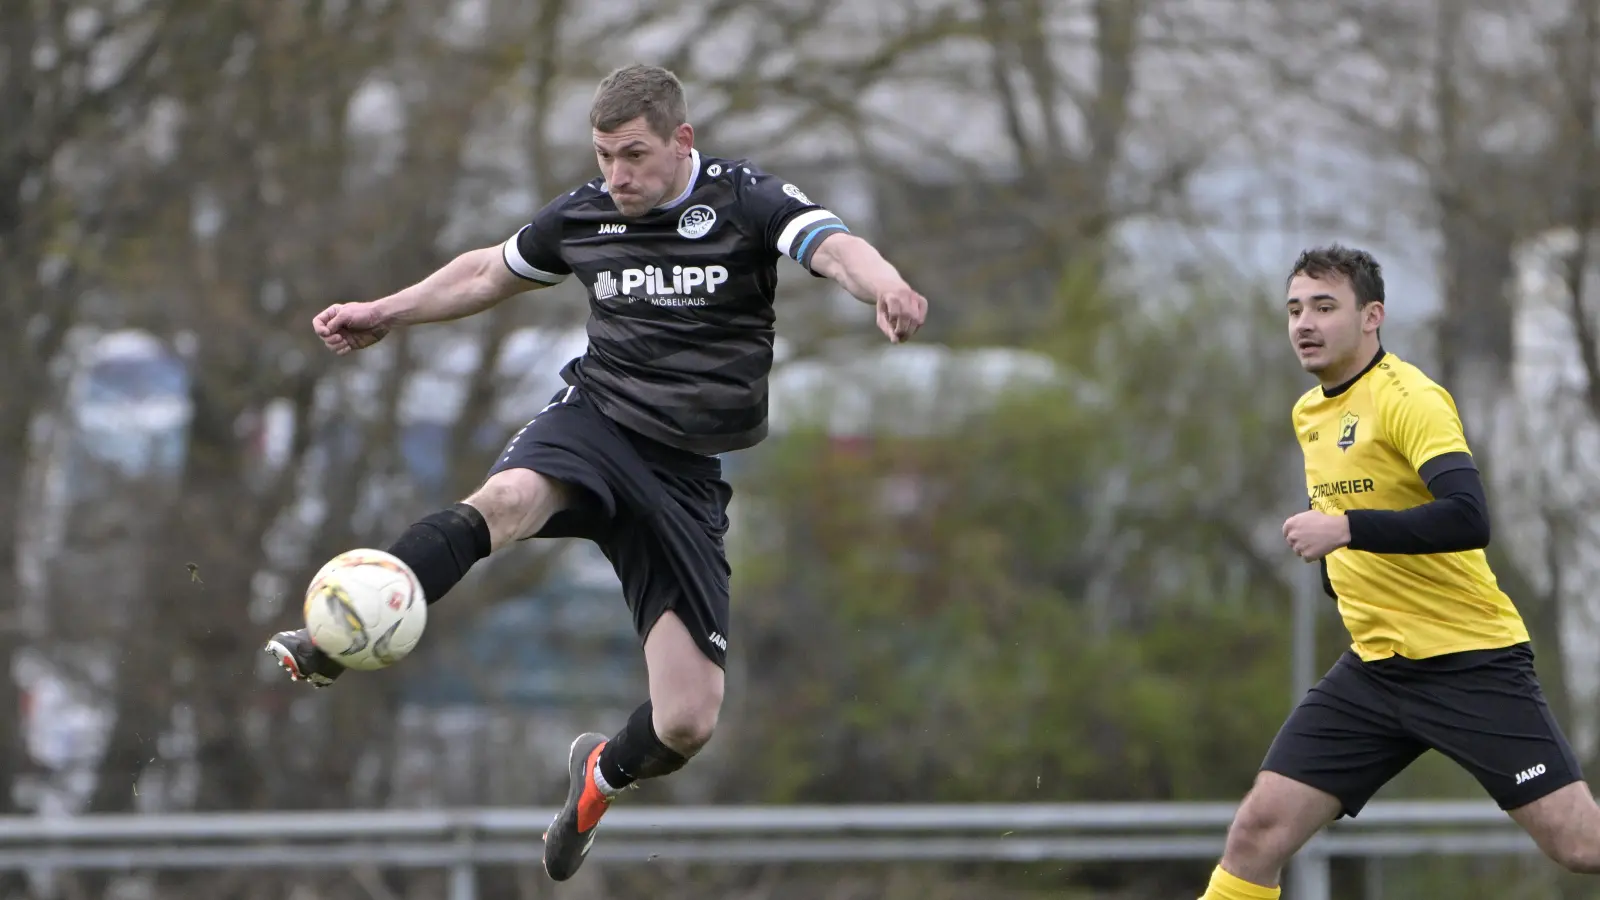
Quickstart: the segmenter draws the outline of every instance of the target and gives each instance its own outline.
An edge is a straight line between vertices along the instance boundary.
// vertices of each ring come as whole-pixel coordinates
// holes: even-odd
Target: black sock
[[[652,719],[653,706],[648,700],[636,709],[623,729],[609,741],[601,752],[597,764],[601,776],[610,787],[620,790],[636,781],[664,776],[681,769],[687,762],[687,758],[669,748],[661,742],[654,729]]]
[[[478,511],[465,503],[457,503],[450,508],[428,515],[411,526],[388,548],[389,552],[407,564],[417,576],[429,604],[436,602],[461,580],[477,561],[488,556],[491,551],[491,536],[486,522]]]

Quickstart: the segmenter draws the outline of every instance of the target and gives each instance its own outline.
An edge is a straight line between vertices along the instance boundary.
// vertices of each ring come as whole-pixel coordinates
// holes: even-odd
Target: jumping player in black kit
[[[650,697],[612,738],[590,732],[575,739],[568,758],[571,783],[566,802],[545,835],[544,867],[553,880],[568,880],[584,860],[601,817],[620,789],[677,771],[710,740],[722,703],[729,636],[729,569],[723,542],[731,493],[715,454],[752,447],[766,436],[778,256],[788,257],[876,308],[877,326],[894,343],[909,339],[924,322],[926,302],[875,249],[796,187],[742,159],[704,158],[695,147],[681,84],[658,66],[631,66],[614,71],[600,83],[590,111],[594,145],[602,176],[552,200],[503,245],[464,253],[418,284],[373,302],[334,305],[314,318],[315,331],[339,355],[374,344],[394,327],[456,319],[482,312],[513,295],[577,278],[591,296],[587,351],[561,370],[567,386],[507,443],[481,487],[464,501],[418,520],[387,549],[414,569],[431,604],[443,597],[476,561],[521,539],[576,536],[596,542],[614,566],[644,649]],[[326,687],[343,671],[300,630],[277,633],[265,646],[293,678]]]

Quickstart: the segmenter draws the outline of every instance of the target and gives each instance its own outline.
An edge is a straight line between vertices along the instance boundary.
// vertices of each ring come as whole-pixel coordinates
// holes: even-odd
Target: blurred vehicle
[[[112,465],[119,474],[130,477],[175,475],[182,467],[187,431],[193,410],[187,362],[173,348],[148,333],[128,330],[108,333],[92,343],[69,381],[65,406],[75,435],[83,453]]]
[[[45,542],[57,546],[70,508],[104,495],[115,481],[134,479],[176,480],[182,469],[193,410],[189,369],[180,349],[182,341],[169,344],[146,332],[134,330],[99,332],[86,329],[76,334],[62,363],[66,368],[61,410],[41,424],[42,505],[48,525]]]

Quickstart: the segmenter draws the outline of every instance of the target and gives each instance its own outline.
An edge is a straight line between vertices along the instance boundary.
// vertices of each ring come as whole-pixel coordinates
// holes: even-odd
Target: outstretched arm
[[[386,325],[407,325],[454,320],[480,313],[519,293],[548,286],[544,283],[519,277],[504,261],[502,246],[493,246],[463,253],[420,282],[376,301],[379,315]]]
[[[857,299],[876,306],[878,327],[895,344],[910,338],[924,324],[927,308],[927,300],[908,285],[895,267],[890,263],[867,241],[854,235],[841,232],[827,235],[811,257],[810,264],[813,271],[831,279]]]
[[[464,252],[423,280],[400,291],[374,301],[332,305],[315,317],[314,328],[327,347],[342,355],[377,343],[394,327],[459,319],[480,313],[516,294],[558,284],[571,274],[560,254],[560,213],[564,195],[551,202],[530,222],[502,245]]]
[[[463,253],[420,282],[388,296],[369,302],[333,304],[314,317],[313,327],[326,346],[341,355],[373,345],[398,326],[459,319],[484,311],[514,294],[549,285],[518,277],[502,258],[501,247],[492,247]]]
[[[868,242],[851,234],[843,222],[831,211],[811,201],[800,188],[750,166],[740,166],[737,182],[740,200],[739,211],[754,233],[764,235],[778,253],[794,260],[815,275],[829,278],[859,300],[876,306],[878,328],[895,344],[907,340],[924,324],[928,301],[909,286],[896,269]]]

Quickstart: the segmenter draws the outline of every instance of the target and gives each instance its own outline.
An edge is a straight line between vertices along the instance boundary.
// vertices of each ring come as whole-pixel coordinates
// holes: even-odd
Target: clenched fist
[[[923,296],[906,285],[902,284],[884,291],[876,300],[877,322],[879,329],[894,343],[901,343],[909,339],[924,323],[927,310],[927,301]]]
[[[1283,527],[1283,534],[1294,552],[1307,562],[1321,560],[1334,551],[1348,545],[1350,540],[1349,520],[1343,515],[1331,515],[1309,509],[1286,520]]]
[[[384,337],[390,330],[389,326],[375,304],[371,302],[361,302],[332,305],[316,316],[313,323],[315,331],[327,346],[339,355],[372,346]]]

